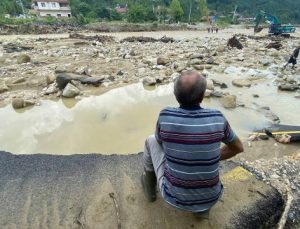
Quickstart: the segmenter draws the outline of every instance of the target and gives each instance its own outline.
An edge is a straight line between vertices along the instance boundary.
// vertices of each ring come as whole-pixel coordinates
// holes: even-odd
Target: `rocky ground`
[[[128,42],[133,40],[115,41],[112,37],[104,36],[77,36],[67,39],[56,39],[18,40],[14,42],[2,42],[0,49],[0,103],[4,105],[10,103],[18,97],[18,102],[13,102],[15,108],[19,108],[27,105],[38,104],[41,98],[51,98],[55,96],[73,97],[77,99],[93,94],[100,94],[112,88],[135,82],[143,81],[145,85],[152,85],[171,82],[184,70],[196,70],[205,75],[209,72],[232,74],[240,74],[245,75],[240,79],[236,79],[231,83],[237,87],[249,87],[258,80],[273,77],[277,78],[278,87],[282,90],[297,91],[299,87],[300,77],[300,68],[294,70],[288,69],[284,71],[280,68],[298,41],[294,39],[286,39],[279,41],[280,46],[269,39],[255,39],[241,35],[236,37],[242,47],[235,48],[227,45],[227,39],[215,38],[182,39],[178,40],[170,39],[154,41],[150,39],[143,42]],[[222,82],[209,80],[206,96],[222,97],[221,101],[226,108],[236,107],[236,99],[234,95],[224,95],[222,89],[228,86]],[[299,98],[299,92],[295,92],[295,96]],[[270,47],[280,48],[280,51]]]
[[[222,105],[227,108],[234,108],[241,105],[237,101],[237,94],[223,90],[229,86],[224,82],[210,78],[210,73],[231,75],[232,74],[241,75],[239,79],[232,80],[232,84],[238,88],[248,88],[255,84],[265,83],[264,79],[272,79],[281,91],[291,91],[290,97],[300,98],[300,68],[283,70],[282,66],[300,40],[296,38],[282,39],[272,39],[264,37],[254,37],[242,35],[236,35],[236,39],[230,40],[220,37],[204,37],[193,39],[173,39],[161,40],[143,39],[138,42],[134,39],[118,40],[109,37],[85,35],[86,37],[79,36],[63,39],[31,39],[2,42],[0,48],[0,107],[11,103],[15,109],[41,104],[44,99],[51,99],[57,97],[63,97],[79,99],[91,95],[98,95],[113,88],[137,82],[142,82],[147,86],[172,82],[183,70],[197,70],[208,77],[208,89],[205,96],[219,98]],[[299,178],[299,153],[291,156],[260,160],[252,162],[242,161],[243,165],[265,181],[273,185],[285,194],[287,189],[293,195],[294,201],[288,216],[288,222],[290,226],[296,228],[300,221],[299,198],[300,183]],[[261,111],[274,122],[279,122],[279,118],[266,107],[259,107]],[[252,95],[257,98],[260,95]]]
[[[292,155],[281,158],[275,158],[268,160],[258,160],[250,162],[243,160],[241,162],[242,165],[250,171],[256,174],[257,178],[262,180],[276,188],[287,198],[289,195],[293,197],[293,201],[288,214],[287,227],[290,228],[299,228],[300,224],[300,191],[299,193],[300,185],[300,180],[299,176],[300,172],[300,150],[298,152]]]

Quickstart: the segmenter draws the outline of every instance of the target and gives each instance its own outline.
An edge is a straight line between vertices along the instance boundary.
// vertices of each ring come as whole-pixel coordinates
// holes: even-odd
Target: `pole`
[[[27,18],[24,7],[22,1],[23,0],[16,0],[17,3],[21,6],[22,12],[25,18]]]

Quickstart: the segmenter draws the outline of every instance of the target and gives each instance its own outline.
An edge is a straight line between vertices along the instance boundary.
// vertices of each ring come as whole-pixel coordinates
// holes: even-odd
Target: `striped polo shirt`
[[[156,131],[156,139],[162,144],[166,159],[163,179],[161,187],[161,194],[166,202],[175,207],[184,210],[195,212],[201,212],[210,209],[218,200],[221,196],[223,191],[223,187],[219,179],[219,174],[220,150],[221,142],[226,143],[233,141],[236,137],[228,122],[221,112],[217,110],[208,109],[204,109],[199,106],[191,107],[181,107],[177,108],[166,108],[161,111],[158,119]]]

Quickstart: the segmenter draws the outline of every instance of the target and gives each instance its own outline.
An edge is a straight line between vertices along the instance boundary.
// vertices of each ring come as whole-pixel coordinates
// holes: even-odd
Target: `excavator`
[[[256,16],[255,20],[256,24],[254,28],[254,32],[256,33],[260,32],[263,28],[258,25],[263,21],[267,21],[270,25],[269,30],[269,35],[277,35],[288,36],[291,34],[289,33],[294,33],[296,29],[295,26],[294,26],[290,24],[286,25],[282,25],[277,17],[265,12],[261,10]]]

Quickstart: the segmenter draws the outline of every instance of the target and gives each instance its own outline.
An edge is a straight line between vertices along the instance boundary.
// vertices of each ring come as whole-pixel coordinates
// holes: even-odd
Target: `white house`
[[[33,6],[34,11],[40,16],[44,17],[49,16],[60,18],[61,17],[71,17],[71,11],[70,7],[69,2],[68,0],[32,0]]]

